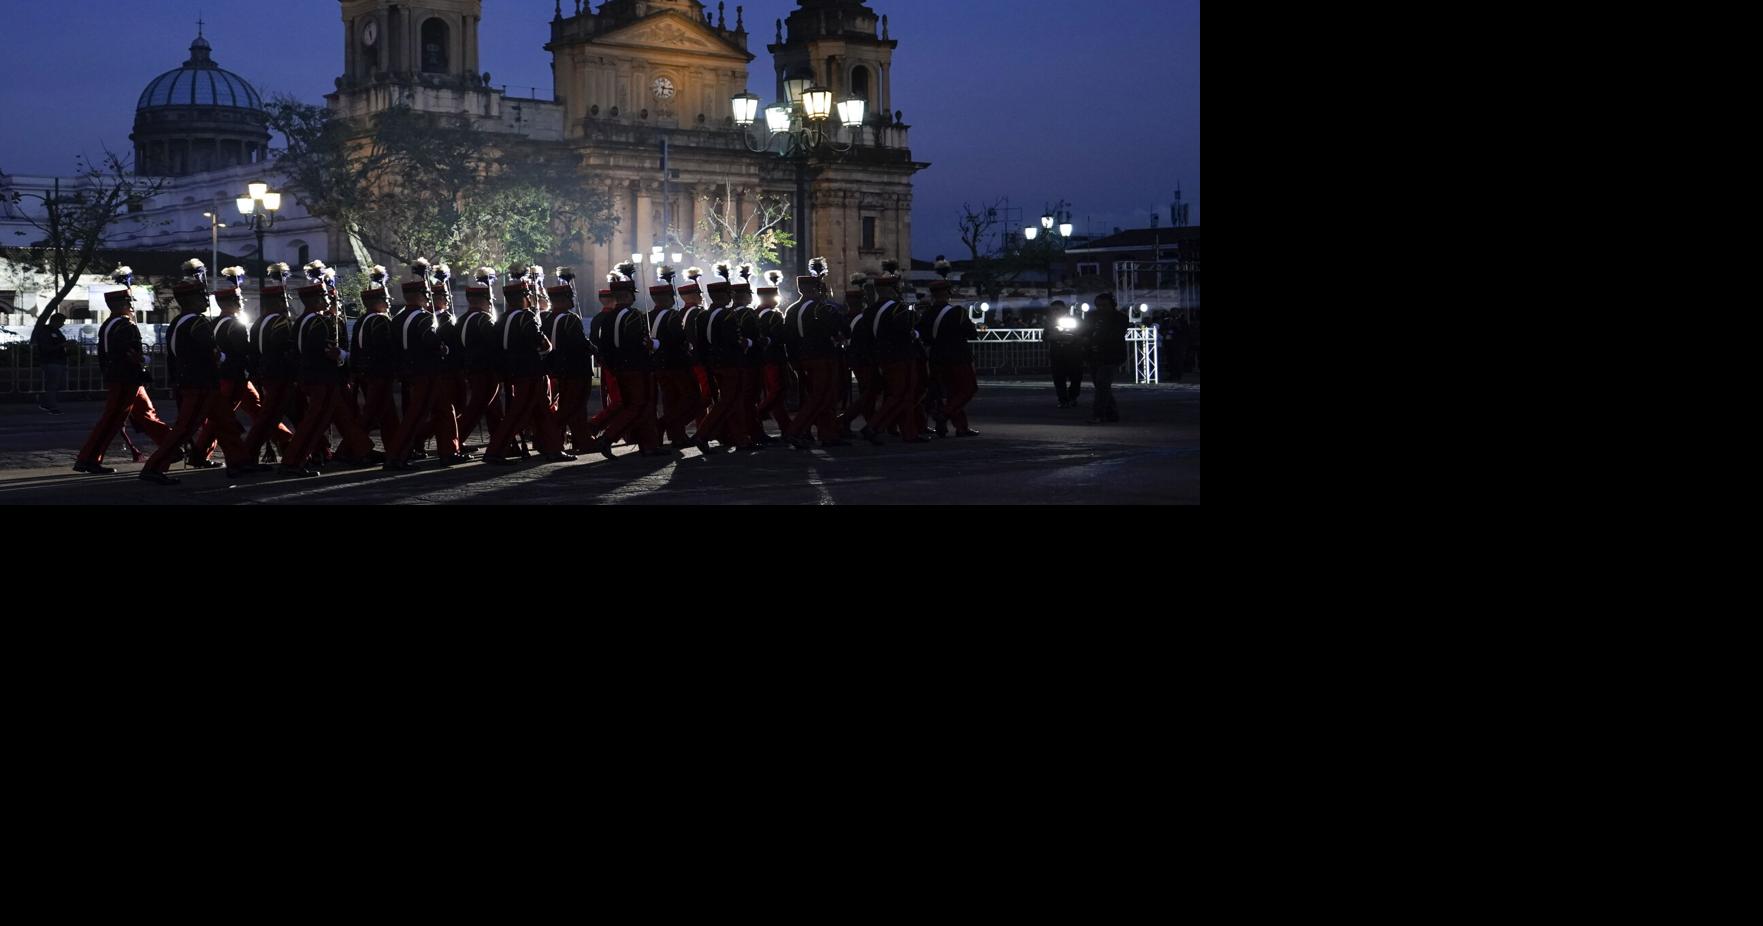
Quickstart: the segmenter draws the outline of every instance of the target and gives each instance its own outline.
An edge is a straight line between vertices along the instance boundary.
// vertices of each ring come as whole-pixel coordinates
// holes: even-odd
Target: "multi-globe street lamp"
[[[1037,246],[1043,251],[1044,257],[1043,263],[1046,268],[1049,305],[1053,296],[1054,283],[1053,270],[1056,260],[1063,252],[1074,230],[1073,224],[1063,219],[1067,216],[1062,211],[1070,205],[1062,200],[1041,216],[1039,227],[1029,226],[1024,229],[1025,242],[1035,242],[1043,231],[1047,234],[1044,244]]]
[[[282,194],[271,191],[268,184],[263,182],[248,183],[247,195],[236,199],[237,209],[255,234],[259,264],[258,283],[261,291],[267,274],[267,257],[264,251],[265,233],[274,226],[276,215],[282,204]]]
[[[779,157],[794,161],[796,169],[796,261],[798,274],[806,274],[807,253],[811,249],[806,211],[806,168],[809,157],[819,151],[845,155],[857,146],[869,103],[862,97],[846,96],[835,103],[833,91],[817,82],[811,69],[805,67],[794,70],[784,83],[786,99],[765,108],[763,141],[759,141],[751,129],[759,121],[760,97],[745,91],[731,97],[734,119],[750,151],[757,153],[774,151]],[[828,129],[836,109],[837,125]]]

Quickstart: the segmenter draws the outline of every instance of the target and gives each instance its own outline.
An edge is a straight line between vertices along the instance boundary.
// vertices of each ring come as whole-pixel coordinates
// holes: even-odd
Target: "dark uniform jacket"
[[[927,325],[930,335],[930,360],[934,363],[972,363],[972,352],[969,342],[979,334],[963,306],[952,304],[941,308],[933,307],[927,314]]]
[[[656,369],[677,371],[690,369],[692,365],[691,340],[685,326],[683,314],[677,309],[657,310],[650,318],[655,338],[661,342],[655,357]]]
[[[593,346],[588,339],[586,327],[579,315],[572,311],[557,311],[548,313],[551,317],[546,330],[553,344],[553,351],[549,358],[555,375],[567,377],[590,377],[592,373]]]
[[[707,362],[710,366],[722,368],[740,366],[743,351],[739,343],[740,333],[736,323],[735,310],[727,306],[713,307],[705,318],[706,334]]]
[[[119,384],[132,386],[144,384],[148,379],[144,376],[144,353],[139,330],[133,322],[120,316],[113,316],[100,327],[98,341],[98,359],[106,385]]]
[[[589,339],[593,346],[603,368],[614,368],[616,364],[612,348],[613,340],[611,326],[619,310],[616,307],[612,309],[602,309],[589,322]]]
[[[314,312],[309,312],[301,316],[295,327],[299,366],[299,379],[304,383],[316,385],[341,385],[347,381],[348,371],[342,357],[335,361],[327,355],[326,348],[333,346],[343,348],[346,334],[339,338],[338,329],[341,325],[341,319]]]
[[[220,379],[238,383],[248,376],[249,336],[247,327],[234,315],[224,315],[213,321],[213,334],[218,348],[224,358],[219,365],[219,375]]]
[[[866,307],[850,314],[844,323],[845,330],[848,338],[847,355],[848,362],[854,367],[873,366],[876,362],[874,324],[876,311],[874,307]]]
[[[870,323],[874,337],[877,362],[881,364],[890,364],[910,361],[915,357],[912,334],[913,321],[910,310],[902,303],[889,299],[875,310],[875,317]]]
[[[800,316],[804,310],[815,304],[813,300],[801,296],[783,311],[783,341],[786,348],[786,356],[790,363],[799,364],[802,359],[801,327]]]
[[[758,350],[762,363],[785,364],[793,359],[789,350],[789,342],[794,332],[785,326],[786,317],[783,311],[775,308],[771,308],[755,312],[761,337],[758,342],[762,345]]]
[[[173,383],[179,387],[216,388],[219,379],[218,354],[211,321],[205,316],[198,312],[179,316],[168,328],[167,352]]]
[[[710,311],[707,307],[700,305],[684,310],[682,321],[693,363],[697,365],[706,365],[709,352],[706,337],[707,333],[706,324]]]
[[[746,339],[751,345],[737,348],[740,352],[738,366],[756,368],[763,365],[763,352],[760,345],[762,334],[761,325],[757,314],[750,306],[732,309],[732,320],[738,337]]]
[[[357,320],[352,334],[351,349],[351,365],[357,377],[391,377],[396,375],[398,365],[397,340],[392,317],[385,313],[368,313]]]
[[[461,362],[465,371],[473,374],[497,372],[498,345],[495,326],[488,311],[473,309],[468,312],[458,326],[458,336],[462,350]]]
[[[536,316],[529,310],[516,310],[498,320],[495,331],[495,342],[501,351],[501,373],[510,380],[544,376],[545,367],[541,333]]]
[[[635,308],[631,307],[617,310],[611,326],[612,365],[619,373],[652,370],[651,349],[651,334],[647,317]]]
[[[460,342],[461,328],[450,309],[441,309],[435,313],[436,321],[436,330],[443,347],[442,356],[439,371],[444,374],[462,374],[465,368],[465,356]]]
[[[283,382],[296,379],[298,370],[298,361],[292,323],[284,312],[277,312],[258,318],[250,328],[247,367],[253,379],[259,382]]]
[[[795,312],[793,328],[797,356],[804,360],[828,360],[837,358],[838,351],[835,336],[842,333],[843,326],[840,314],[831,305],[811,300]]]
[[[1118,310],[1106,310],[1097,308],[1088,317],[1091,334],[1089,340],[1089,358],[1091,363],[1106,366],[1114,366],[1127,362],[1126,336],[1130,323],[1126,315]]]

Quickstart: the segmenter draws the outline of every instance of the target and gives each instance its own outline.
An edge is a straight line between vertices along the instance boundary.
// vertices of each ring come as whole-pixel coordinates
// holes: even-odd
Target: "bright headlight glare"
[[[1076,319],[1068,316],[1057,319],[1056,325],[1059,331],[1072,331],[1076,329],[1078,324]]]

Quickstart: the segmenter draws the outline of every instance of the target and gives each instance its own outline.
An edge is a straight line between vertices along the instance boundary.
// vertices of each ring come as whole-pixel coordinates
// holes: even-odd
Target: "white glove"
[[[349,363],[350,351],[340,351],[338,366],[345,366]]]
[[[227,361],[227,356],[228,356],[225,352],[221,352],[219,356],[219,362],[221,365],[225,365]]]
[[[661,342],[657,339],[651,339],[651,350],[659,350],[661,346]]]

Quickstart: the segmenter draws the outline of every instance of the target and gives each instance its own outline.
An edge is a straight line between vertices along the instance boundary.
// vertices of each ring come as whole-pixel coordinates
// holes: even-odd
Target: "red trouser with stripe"
[[[715,370],[719,393],[716,400],[696,436],[705,440],[719,440],[724,443],[745,447],[754,442],[746,423],[741,387],[741,368],[733,366],[719,366]]]
[[[701,420],[705,412],[699,385],[692,370],[657,370],[654,375],[663,413],[658,426],[660,430],[674,446],[680,446],[691,442],[686,433],[686,424]]]
[[[500,384],[495,374],[489,371],[467,372],[465,379],[469,396],[459,414],[459,431],[462,439],[470,442],[481,421],[487,423],[487,428],[492,434],[499,426],[503,417],[496,401],[500,392]]]
[[[977,395],[977,380],[973,363],[959,363],[937,364],[933,366],[933,372],[942,385],[945,397],[945,414],[959,432],[969,430],[969,423],[964,408]]]
[[[618,414],[623,404],[619,380],[614,370],[602,364],[600,371],[602,386],[602,410],[591,418],[590,426],[594,434],[603,431],[614,416]]]
[[[137,428],[152,438],[157,446],[164,446],[171,432],[171,427],[158,418],[152,402],[143,386],[114,383],[107,387],[106,405],[78,457],[79,462],[102,464],[105,452],[131,417]]]
[[[797,415],[793,429],[786,429],[786,435],[806,435],[811,426],[818,430],[819,440],[824,443],[839,440],[841,426],[834,414],[837,361],[831,358],[803,359],[803,404]]]
[[[234,380],[222,379],[219,387],[235,414],[243,410],[253,422],[253,426],[263,411],[263,401],[252,383],[247,379]],[[197,435],[194,446],[198,449],[202,460],[210,459],[216,446],[212,433],[205,425]],[[271,434],[279,453],[285,453],[292,432],[278,423],[278,429]],[[241,437],[241,447],[248,452],[252,449]],[[252,451],[251,458],[242,462],[253,462],[257,455]]]
[[[647,371],[622,371],[617,374],[621,404],[606,426],[605,437],[610,443],[633,436],[640,449],[646,452],[660,449],[660,438],[655,411],[655,397],[653,375]]]
[[[239,428],[227,396],[215,387],[184,386],[179,388],[179,413],[166,442],[161,444],[146,463],[145,470],[165,472],[176,457],[180,444],[204,427],[209,428],[220,443],[229,463],[235,466],[244,465],[250,462],[243,446]]]
[[[284,464],[299,467],[320,448],[330,427],[334,422],[341,436],[340,455],[355,458],[365,457],[372,449],[371,439],[361,428],[352,402],[344,400],[350,395],[342,384],[314,384],[300,383],[300,392],[306,399],[306,411],[295,430]]]
[[[358,389],[363,398],[361,421],[364,432],[379,429],[383,446],[389,450],[393,439],[399,431],[400,421],[394,397],[392,376],[368,376],[361,379]]]
[[[538,440],[541,452],[554,453],[562,451],[562,441],[550,415],[541,413],[548,405],[545,376],[511,378],[507,384],[510,395],[509,411],[496,430],[486,451],[486,457],[503,458],[515,438],[524,430],[532,429]]]
[[[782,363],[766,362],[755,373],[754,388],[763,387],[764,398],[760,401],[756,390],[754,409],[755,437],[763,433],[763,421],[768,415],[776,421],[782,434],[791,433],[791,422],[785,402],[787,391],[785,387]]]
[[[273,439],[285,463],[298,463],[288,459],[287,454],[291,448],[293,433],[283,422],[297,390],[294,382],[290,380],[271,380],[263,382],[259,411],[253,417],[253,423],[244,441],[245,449],[254,461],[265,442]]]
[[[871,427],[878,431],[884,431],[896,424],[900,426],[902,439],[910,440],[918,436],[919,424],[918,391],[916,387],[916,359],[906,359],[882,364],[881,370],[886,385],[887,401]]]
[[[432,375],[403,377],[403,384],[409,388],[401,426],[387,446],[387,462],[406,462],[419,437],[426,436],[428,422],[436,407],[438,377]]]
[[[859,390],[858,395],[851,403],[840,420],[843,427],[849,428],[852,421],[859,417],[863,418],[868,426],[873,426],[877,416],[878,403],[881,398],[883,380],[875,364],[862,364],[854,367]]]
[[[555,378],[556,401],[553,414],[554,420],[553,426],[560,438],[568,432],[571,448],[584,449],[592,437],[593,427],[587,411],[592,389],[591,375],[567,375]]]
[[[462,441],[458,412],[466,397],[467,384],[465,378],[457,373],[449,372],[433,376],[432,394],[427,425],[423,432],[436,438],[438,456],[457,456],[461,453]]]

